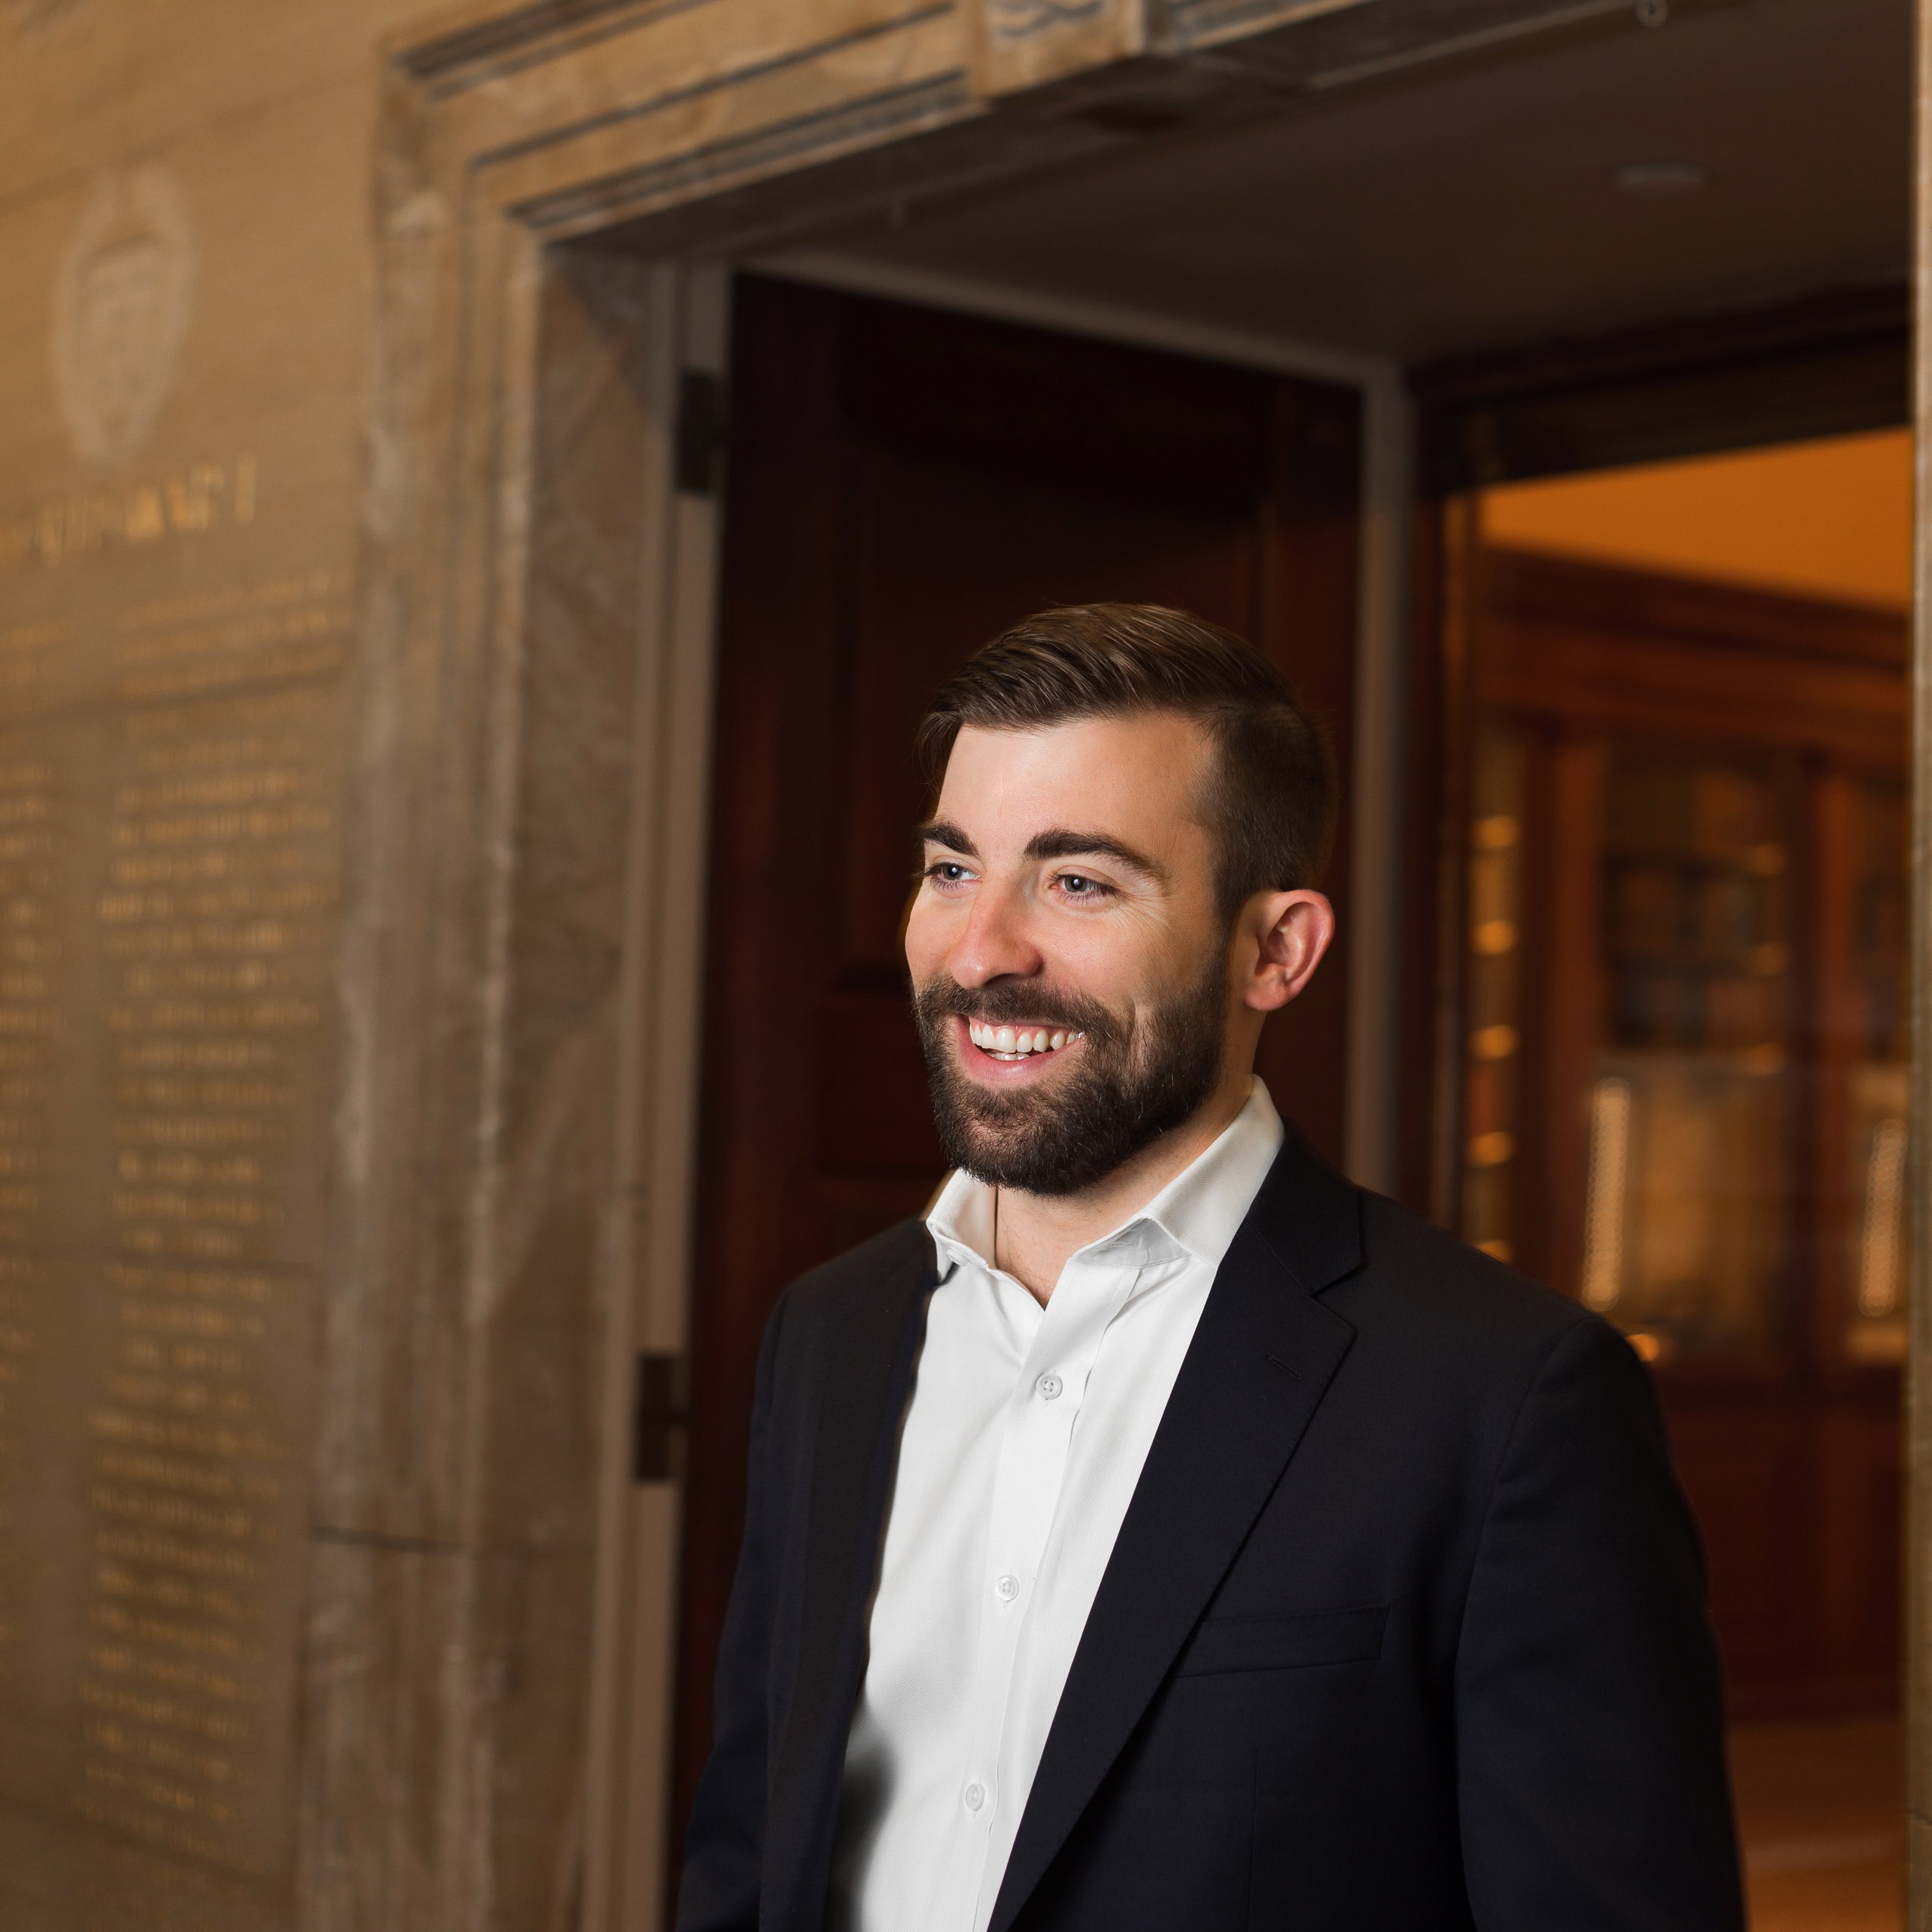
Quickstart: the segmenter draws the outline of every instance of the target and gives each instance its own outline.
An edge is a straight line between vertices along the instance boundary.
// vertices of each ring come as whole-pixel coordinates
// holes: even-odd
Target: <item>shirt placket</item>
[[[1078,1257],[1067,1264],[1021,1367],[1004,1416],[979,1592],[980,1599],[972,1710],[975,1718],[959,1798],[973,1851],[973,1872],[961,1897],[969,1921],[982,1884],[1001,1806],[999,1766],[1020,1640],[1035,1595],[1043,1555],[1064,1483],[1074,1429],[1105,1330],[1138,1284],[1141,1271],[1133,1261],[1121,1256],[1110,1262]]]

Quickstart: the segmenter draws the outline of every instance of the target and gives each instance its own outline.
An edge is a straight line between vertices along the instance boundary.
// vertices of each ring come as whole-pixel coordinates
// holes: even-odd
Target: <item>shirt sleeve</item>
[[[1459,1823],[1470,1906],[1482,1932],[1742,1932],[1744,1916],[1724,1747],[1721,1671],[1707,1611],[1705,1568],[1697,1530],[1674,1475],[1665,1428],[1647,1371],[1613,1328],[1593,1317],[1568,1331],[1552,1350],[1522,1403],[1494,1483],[1468,1590],[1455,1677]]]

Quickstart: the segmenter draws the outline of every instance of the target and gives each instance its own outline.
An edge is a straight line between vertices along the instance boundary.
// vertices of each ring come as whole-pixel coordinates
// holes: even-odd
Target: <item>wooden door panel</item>
[[[814,1138],[819,1174],[846,1180],[902,1177],[928,1190],[943,1165],[907,998],[902,986],[875,990],[835,989],[821,1005],[814,1049],[818,1056]]]
[[[1354,396],[1317,385],[1283,383],[1252,370],[946,313],[789,289],[782,300],[839,305],[842,345],[855,379],[840,392],[839,405],[854,442],[871,450],[897,450],[963,474],[976,470],[1017,486],[1040,480],[1110,502],[1133,498],[1165,502],[1177,508],[1252,510],[1274,487],[1275,463],[1268,411],[1278,392]]]
[[[747,277],[735,305],[733,409],[720,620],[719,677],[675,1790],[679,1830],[708,1744],[710,1681],[742,1513],[745,1443],[756,1352],[770,1307],[789,1279],[923,1206],[941,1168],[905,985],[899,933],[914,865],[911,833],[927,802],[911,754],[913,727],[935,690],[972,650],[1030,611],[1056,602],[1130,599],[1179,605],[1246,633],[1290,673],[1346,758],[1352,692],[1360,422],[1355,392]],[[1265,1043],[1262,1068],[1280,1104],[1331,1152],[1340,1148],[1346,967],[1339,958]]]
[[[1052,605],[1100,601],[1161,601],[1243,630],[1249,626],[1255,594],[1253,514],[1211,516],[1124,496],[1111,499],[1027,479],[1017,481],[885,452],[866,453],[855,483],[858,553],[849,677],[852,727],[846,797],[848,958],[899,970],[899,917],[914,858],[909,835],[927,803],[911,758],[911,733],[936,689],[971,652],[1022,614]]]

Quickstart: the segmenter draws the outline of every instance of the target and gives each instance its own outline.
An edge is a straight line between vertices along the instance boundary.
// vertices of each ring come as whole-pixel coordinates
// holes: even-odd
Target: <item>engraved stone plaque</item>
[[[0,514],[0,1924],[9,1932],[274,1932],[293,1917],[296,1710],[320,1326],[318,1266],[327,1133],[349,574],[318,563],[300,511],[273,502],[253,454],[130,464],[154,419],[178,352],[191,264],[186,215],[162,174],[117,177],[90,203],[67,254],[53,310],[62,405],[79,453],[115,470]]]
[[[252,1931],[282,1922],[292,1845],[292,1730],[317,1321],[315,1280],[334,877],[335,688],[302,681],[181,696],[221,662],[221,624],[167,602],[133,611],[105,645],[118,699],[0,734],[0,1887],[31,1879],[50,1926]],[[258,588],[241,601],[274,613],[264,636],[300,620],[311,636],[344,626],[320,580]]]

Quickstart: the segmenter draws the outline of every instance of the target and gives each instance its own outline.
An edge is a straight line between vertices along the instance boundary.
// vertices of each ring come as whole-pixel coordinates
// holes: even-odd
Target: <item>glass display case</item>
[[[1780,1339],[1792,1252],[1792,960],[1787,881],[1792,830],[1790,796],[1769,769],[1627,744],[1612,748],[1605,784],[1601,872],[1601,974],[1608,989],[1606,1036],[1590,1080],[1585,1225],[1579,1292],[1585,1302],[1620,1321],[1653,1358],[1722,1352],[1762,1352]]]
[[[1906,953],[1904,624],[1902,617],[1559,559],[1487,552],[1478,579],[1456,897],[1461,1033],[1455,1174],[1458,1224],[1466,1239],[1601,1312],[1653,1365],[1678,1464],[1710,1550],[1715,1610],[1733,1687],[1767,1711],[1881,1702],[1896,1694],[1899,1374],[1905,1336]]]
[[[1907,793],[1901,785],[1868,782],[1859,788],[1856,827],[1855,940],[1852,958],[1857,1056],[1850,1071],[1846,1160],[1851,1178],[1850,1209],[1842,1236],[1850,1283],[1842,1343],[1846,1356],[1855,1362],[1897,1364],[1905,1354],[1907,944]]]
[[[1525,748],[1520,736],[1500,730],[1486,733],[1476,760],[1469,865],[1468,1058],[1464,1108],[1463,1228],[1466,1238],[1500,1261],[1513,1261],[1514,1188],[1519,1138],[1520,1023]]]

